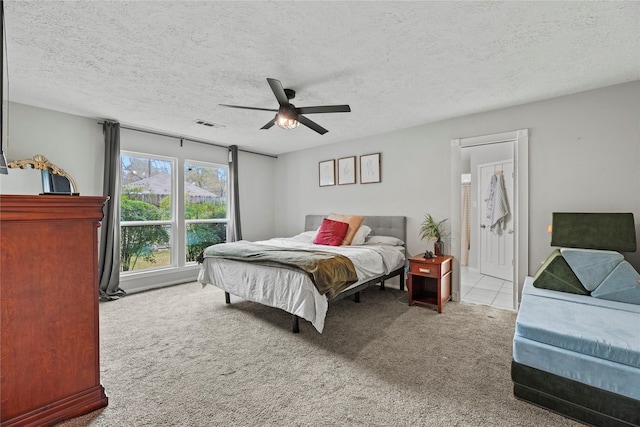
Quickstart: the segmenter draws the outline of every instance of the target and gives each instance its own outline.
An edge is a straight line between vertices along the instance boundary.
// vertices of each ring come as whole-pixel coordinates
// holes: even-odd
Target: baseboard
[[[108,399],[101,384],[64,399],[36,409],[8,420],[1,420],[0,427],[32,427],[50,425],[66,420],[84,415],[104,407],[108,405]]]

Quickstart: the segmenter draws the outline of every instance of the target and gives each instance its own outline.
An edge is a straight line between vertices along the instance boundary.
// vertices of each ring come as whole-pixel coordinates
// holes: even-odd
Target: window
[[[121,156],[120,177],[120,226],[121,272],[133,271],[174,265],[174,258],[172,248],[173,236],[175,228],[175,209],[173,205],[175,160],[147,155],[139,155],[122,152]]]
[[[228,167],[209,164],[193,161],[185,161],[184,170],[184,201],[186,236],[186,262],[194,262],[198,254],[209,245],[226,242],[228,177]]]
[[[195,263],[197,255],[208,245],[226,242],[228,178],[228,166],[210,163],[122,151],[121,155],[120,202],[121,273],[157,270],[161,268],[179,268]],[[176,165],[183,163],[183,173],[180,177]]]

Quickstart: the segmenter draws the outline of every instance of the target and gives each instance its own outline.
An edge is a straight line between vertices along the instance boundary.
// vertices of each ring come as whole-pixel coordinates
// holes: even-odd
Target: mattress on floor
[[[513,360],[518,363],[582,383],[634,399],[640,400],[640,369],[631,366],[594,357],[527,339],[516,335],[513,344]]]
[[[514,360],[519,363],[640,400],[640,327],[637,326],[640,318],[640,306],[599,299],[588,296],[572,294],[533,287],[531,278],[527,278],[517,319],[514,340]]]
[[[586,295],[573,294],[565,292],[561,292],[542,288],[537,288],[533,286],[534,277],[526,277],[522,293],[524,298],[525,295],[535,295],[542,296],[547,298],[573,302],[579,304],[594,305],[640,314],[640,305],[634,304],[629,304],[616,301],[596,298]]]
[[[553,346],[595,357],[640,368],[640,306],[554,291],[546,290],[553,298],[540,294],[541,288],[532,292],[530,283],[526,282],[516,323],[516,335]]]

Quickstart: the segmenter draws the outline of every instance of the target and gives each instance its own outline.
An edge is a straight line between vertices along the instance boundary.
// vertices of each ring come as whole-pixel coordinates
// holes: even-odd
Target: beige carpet
[[[371,288],[364,292],[359,305],[348,299],[330,304],[324,332],[320,335],[307,321],[301,321],[301,334],[290,333],[290,315],[279,310],[232,298],[232,305],[225,305],[223,292],[214,287],[190,283],[128,296],[120,300],[100,304],[101,334],[101,378],[109,399],[108,407],[87,416],[64,422],[64,426],[448,426],[572,426],[580,424],[513,398],[510,376],[511,349],[515,314],[490,307],[448,302],[442,315],[427,308],[406,306],[406,292]]]

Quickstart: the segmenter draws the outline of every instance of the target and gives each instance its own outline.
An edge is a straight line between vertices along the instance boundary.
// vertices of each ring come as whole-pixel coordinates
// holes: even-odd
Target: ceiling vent
[[[218,124],[214,123],[199,119],[197,119],[193,121],[193,123],[207,127],[212,128],[220,128],[225,126]]]

